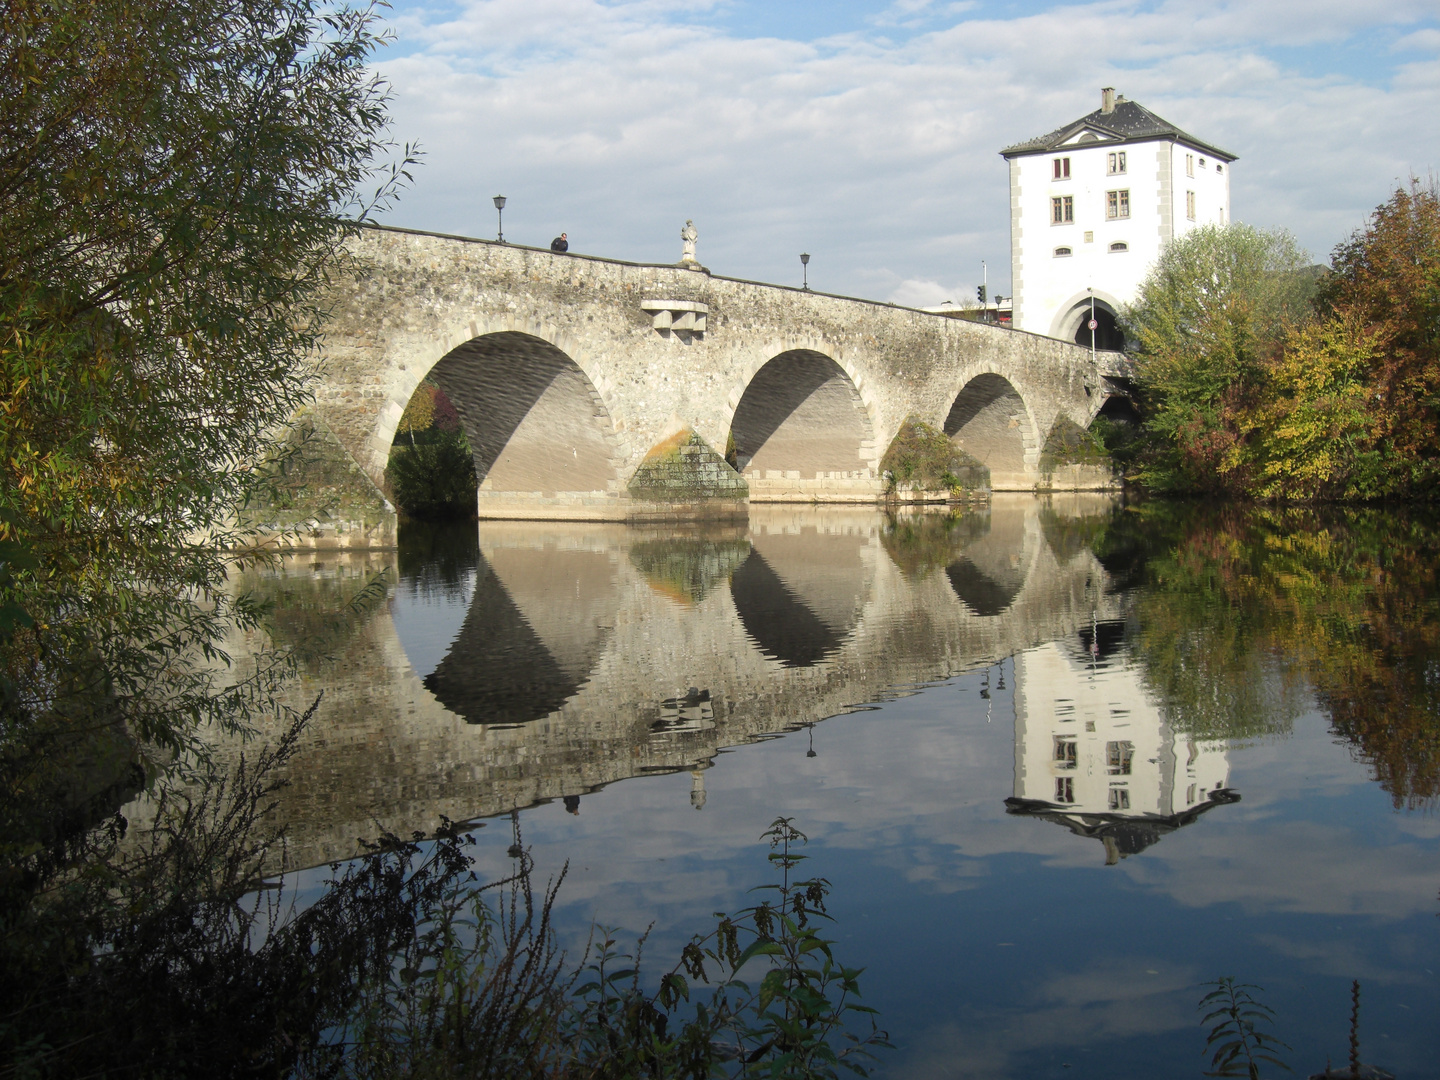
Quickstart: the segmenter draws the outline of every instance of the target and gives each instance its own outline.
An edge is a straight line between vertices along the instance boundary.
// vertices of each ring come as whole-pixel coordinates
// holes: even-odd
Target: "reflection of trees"
[[[388,567],[377,571],[351,569],[344,566],[332,566],[307,576],[249,569],[238,576],[238,586],[256,600],[270,605],[262,623],[274,647],[293,657],[305,673],[318,674],[328,669],[359,637],[367,621],[362,617],[383,602],[393,576]]]
[[[897,515],[888,515],[881,533],[881,543],[903,575],[910,581],[917,581],[955,561],[966,546],[989,531],[989,516],[973,512],[959,513],[954,511]]]
[[[629,551],[631,561],[657,590],[683,603],[699,603],[720,582],[728,579],[750,554],[750,543],[738,529],[734,534],[704,535],[693,537],[661,536],[636,542]]]
[[[1135,648],[1176,729],[1204,738],[1251,738],[1284,731],[1303,707],[1307,688],[1329,713],[1334,731],[1348,740],[1398,805],[1415,805],[1440,795],[1440,609],[1437,605],[1435,552],[1440,535],[1435,521],[1392,510],[1272,510],[1168,505],[1121,517],[1113,527],[1120,534],[1136,528],[1151,533],[1136,612],[1140,629]],[[1137,550],[1124,535],[1107,536],[1101,544]]]
[[[398,533],[398,566],[400,582],[415,592],[439,593],[448,597],[466,592],[479,560],[478,532],[474,521],[431,522],[406,519],[401,521]]]

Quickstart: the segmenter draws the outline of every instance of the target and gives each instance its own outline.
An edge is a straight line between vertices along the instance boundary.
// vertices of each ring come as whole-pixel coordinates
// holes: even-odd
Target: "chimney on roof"
[[[1116,102],[1116,95],[1113,87],[1104,87],[1102,91],[1101,114],[1108,114],[1113,113]]]

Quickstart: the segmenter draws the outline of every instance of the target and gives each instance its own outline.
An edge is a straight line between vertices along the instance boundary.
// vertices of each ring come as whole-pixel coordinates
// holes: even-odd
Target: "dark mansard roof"
[[[1099,109],[1048,134],[1013,145],[1000,152],[1006,158],[1049,152],[1068,146],[1091,146],[1100,143],[1127,143],[1163,138],[1172,138],[1227,162],[1237,160],[1235,155],[1187,133],[1135,102],[1119,98],[1109,114]]]

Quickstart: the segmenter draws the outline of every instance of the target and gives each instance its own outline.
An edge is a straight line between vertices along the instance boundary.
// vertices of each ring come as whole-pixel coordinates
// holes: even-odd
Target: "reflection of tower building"
[[[1067,642],[1056,642],[1019,654],[1015,660],[1015,796],[1006,801],[1009,813],[1040,817],[1062,824],[1076,834],[1099,839],[1105,847],[1107,865],[1141,851],[1217,804],[1239,799],[1228,787],[1228,755],[1223,744],[1199,742],[1172,730],[1120,649],[1121,624],[1102,624]]]

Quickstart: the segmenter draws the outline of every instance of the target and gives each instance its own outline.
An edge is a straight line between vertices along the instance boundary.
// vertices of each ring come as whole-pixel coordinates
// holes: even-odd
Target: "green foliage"
[[[1432,498],[1440,471],[1440,192],[1433,181],[1427,189],[1413,180],[1375,210],[1366,228],[1338,246],[1333,256],[1334,272],[1325,283],[1321,306],[1332,336],[1366,353],[1363,366],[1364,438],[1355,440],[1344,496],[1370,498],[1392,496]]]
[[[69,755],[88,755],[95,731],[108,730],[143,746],[151,769],[195,746],[188,735],[201,720],[235,725],[267,698],[266,680],[227,680],[219,643],[232,626],[256,624],[255,606],[226,592],[227,550],[246,546],[235,512],[268,477],[254,467],[271,454],[271,435],[308,397],[307,357],[319,339],[326,311],[323,292],[359,219],[392,198],[403,173],[386,171],[368,200],[356,193],[377,179],[376,157],[387,150],[384,88],[366,68],[376,41],[373,10],[295,0],[196,0],[179,5],[96,0],[20,1],[0,11],[0,218],[0,534],[32,561],[4,582],[0,608],[27,614],[0,639],[1,817],[64,786]]]
[[[1440,190],[1411,181],[1375,210],[1367,226],[1335,249],[1333,273],[1317,277],[1287,235],[1234,226],[1201,228],[1168,245],[1127,316],[1147,412],[1138,478],[1153,490],[1221,493],[1290,501],[1433,497],[1440,467]],[[1315,312],[1305,311],[1311,293]]]
[[[1202,1020],[1202,1025],[1213,1025],[1207,1035],[1207,1052],[1214,1048],[1207,1076],[1230,1077],[1245,1077],[1249,1080],[1260,1080],[1260,1064],[1273,1064],[1287,1072],[1292,1071],[1277,1054],[1280,1049],[1291,1050],[1289,1046],[1261,1028],[1273,1025],[1274,1011],[1249,993],[1263,989],[1252,984],[1237,984],[1231,976],[1216,980],[1215,989],[1202,998],[1199,1009],[1209,1010]]]
[[[118,814],[99,828],[85,827],[7,867],[0,877],[0,967],[0,1072],[32,1078],[283,1075],[353,1007],[359,987],[388,967],[394,951],[449,885],[469,872],[458,834],[445,829],[426,855],[419,844],[389,837],[343,870],[315,900],[296,912],[282,887],[255,892],[262,862],[278,837],[258,824],[276,789],[275,772],[292,755],[308,715],[296,719],[278,745],[194,793],[178,785],[161,786],[152,827],[136,837]]]
[[[1372,419],[1373,395],[1366,383],[1380,352],[1377,335],[1352,321],[1336,317],[1292,333],[1283,352],[1270,367],[1267,381],[1256,402],[1240,419],[1241,428],[1253,434],[1251,452],[1256,462],[1252,487],[1256,496],[1278,499],[1353,499],[1371,497],[1383,490],[1383,477],[1393,465],[1393,449],[1375,442]]]
[[[514,876],[484,887],[457,877],[449,880],[386,967],[363,984],[347,1020],[304,1057],[299,1076],[342,1075],[379,1080],[390,1076],[504,1078],[579,1077],[586,1078],[760,1076],[802,1079],[837,1076],[840,1069],[863,1075],[874,1048],[889,1045],[874,1025],[872,1010],[857,1004],[859,971],[836,964],[829,941],[817,932],[830,886],[822,879],[792,881],[804,836],[782,817],[765,834],[780,881],[760,888],[767,898],[733,916],[718,914],[715,931],[687,944],[678,963],[660,975],[655,990],[645,991],[639,954],[622,953],[613,934],[604,931],[573,970],[555,945],[550,915],[564,875],[537,897],[531,883],[534,864],[517,831],[511,853],[518,863]],[[757,986],[739,979],[742,969],[762,967]],[[701,983],[714,985],[707,1001],[691,1001]],[[870,1029],[864,1036],[848,1032],[855,1019]]]
[[[1068,417],[1063,415],[1057,417],[1042,449],[1041,460],[1041,471],[1047,471],[1061,465],[1104,465],[1109,463],[1107,449],[1101,440],[1092,432],[1082,428]]]
[[[912,415],[904,421],[881,461],[881,471],[886,475],[888,490],[955,491],[986,487],[989,483],[989,471],[985,466],[951,441],[947,436]]]
[[[475,516],[477,481],[472,451],[462,432],[442,432],[433,440],[409,446],[399,442],[392,446],[386,475],[396,506],[407,515],[424,520],[441,520]]]
[[[1157,491],[1224,491],[1243,485],[1247,463],[1234,414],[1263,375],[1265,363],[1280,347],[1288,328],[1306,318],[1315,289],[1315,275],[1307,269],[1308,258],[1287,232],[1265,232],[1242,224],[1200,227],[1167,244],[1123,319],[1144,398],[1149,446],[1139,474],[1143,484]]]
[[[377,39],[374,9],[308,0],[188,0],[183,4],[134,4],[118,0],[15,0],[0,12],[0,328],[0,878],[0,1038],[7,1067],[28,1075],[177,1075],[225,1066],[275,1072],[292,1052],[275,1033],[329,1024],[324,1011],[384,948],[378,910],[331,953],[324,907],[269,936],[239,904],[254,882],[253,812],[266,795],[247,772],[198,799],[162,795],[160,828],[137,850],[113,809],[168,773],[207,768],[195,733],[201,724],[242,728],[289,669],[279,660],[242,676],[227,670],[225,635],[260,625],[265,605],[228,589],[228,573],[256,558],[238,512],[284,472],[271,438],[309,398],[309,364],[327,316],[326,288],[345,264],[344,243],[370,211],[391,201],[410,161],[385,169],[386,90],[367,67]],[[334,904],[361,904],[359,884]]]

